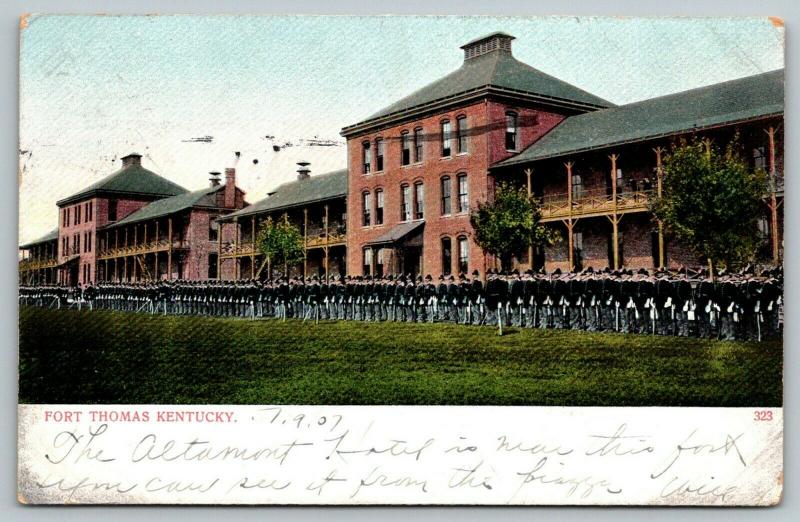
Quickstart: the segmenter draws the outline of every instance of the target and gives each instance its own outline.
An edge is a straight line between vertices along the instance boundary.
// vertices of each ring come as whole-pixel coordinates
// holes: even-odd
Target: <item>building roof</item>
[[[120,169],[79,192],[57,202],[59,206],[91,197],[100,194],[108,194],[153,197],[168,197],[188,192],[185,188],[137,164],[130,164]]]
[[[385,120],[391,121],[394,117],[412,109],[429,106],[435,107],[453,100],[460,100],[463,96],[471,93],[484,95],[492,90],[520,95],[527,95],[546,103],[568,106],[589,110],[614,106],[614,104],[566,82],[545,73],[515,59],[511,52],[498,50],[465,60],[459,69],[405,97],[372,115],[362,122],[344,128],[341,134],[346,135],[358,131],[372,123],[381,124]],[[495,35],[490,35],[473,41],[479,42]]]
[[[229,221],[236,217],[240,217],[286,209],[312,203],[346,196],[348,189],[348,173],[347,168],[318,175],[313,175],[306,179],[292,181],[279,186],[267,197],[239,211],[221,217],[219,221]]]
[[[59,228],[55,228],[54,230],[43,236],[35,240],[19,246],[19,249],[27,249],[37,245],[57,240],[59,235]]]
[[[214,187],[210,187],[154,201],[150,203],[122,219],[106,226],[108,228],[135,223],[170,215],[192,208],[198,207],[213,208],[217,208],[215,193],[224,189],[225,185],[221,185]]]
[[[525,150],[495,166],[505,166],[566,155],[611,146],[764,117],[784,113],[784,69],[769,72],[620,106],[568,117],[555,128]]]
[[[368,242],[368,244],[372,244],[374,245],[379,244],[394,243],[408,235],[424,225],[424,220],[416,220],[414,221],[404,222],[397,224],[376,239]]]

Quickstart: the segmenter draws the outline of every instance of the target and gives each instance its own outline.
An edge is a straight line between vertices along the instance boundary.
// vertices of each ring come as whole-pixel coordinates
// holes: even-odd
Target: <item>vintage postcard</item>
[[[783,488],[783,375],[784,27],[780,18],[666,18],[323,16],[100,16],[32,15],[20,19],[18,499],[26,504],[103,504],[776,505]]]

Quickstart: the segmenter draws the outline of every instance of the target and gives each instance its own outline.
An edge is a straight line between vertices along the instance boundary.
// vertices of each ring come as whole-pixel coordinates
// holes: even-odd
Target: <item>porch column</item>
[[[254,214],[251,220],[251,240],[252,246],[251,253],[251,279],[255,279],[256,273],[255,264],[256,254],[255,256],[256,248],[256,219]]]
[[[138,268],[136,260],[138,259],[137,257],[136,250],[138,246],[138,225],[134,225],[134,236],[133,243],[134,247],[133,268],[133,277],[135,281],[138,280]]]
[[[656,155],[657,190],[657,196],[660,200],[662,196],[662,183],[663,177],[662,154],[664,150],[662,147],[657,147],[653,149]],[[660,219],[657,220],[658,230],[658,268],[663,269],[665,265],[665,254],[664,231],[663,223]]]
[[[324,208],[324,225],[325,245],[324,252],[325,258],[324,263],[326,283],[329,281],[329,205],[325,203]]]
[[[223,261],[222,256],[222,241],[224,225],[224,222],[219,222],[218,233],[218,242],[217,249],[218,247],[217,267],[216,279],[221,279],[221,266]]]
[[[612,234],[613,266],[614,270],[619,270],[619,251],[618,228],[619,220],[617,212],[618,210],[617,185],[617,164],[618,154],[612,154],[608,157],[611,161],[612,202],[612,215],[611,219],[612,227]]]
[[[526,175],[527,181],[527,194],[530,199],[532,195],[532,179],[531,181],[532,174],[532,170],[533,169],[529,168],[524,171]],[[528,248],[528,255],[529,267],[532,271],[533,267],[533,245],[531,244]]]
[[[574,240],[573,233],[574,223],[572,217],[572,170],[573,162],[566,162],[565,164],[567,175],[568,217],[565,223],[566,223],[568,232],[568,259],[569,271],[572,271],[574,266]]]
[[[237,254],[238,254],[240,250],[240,246],[241,232],[238,220],[238,217],[234,217],[233,221],[235,229],[235,236],[234,263],[235,267],[234,278],[235,280],[239,280],[240,276],[240,263],[241,261]],[[219,257],[218,259],[218,267],[219,265]]]
[[[307,252],[307,237],[308,239],[307,231],[308,215],[308,211],[307,207],[303,209],[304,218],[303,235],[304,248],[303,246],[304,254],[304,260],[303,273],[304,277],[307,277],[307,268],[308,262],[307,264],[308,259]]]
[[[167,257],[167,279],[172,281],[172,217],[168,217],[168,229],[167,240],[168,244]]]
[[[769,138],[769,159],[770,181],[770,199],[769,206],[771,221],[771,237],[772,255],[773,263],[777,265],[779,261],[779,244],[778,221],[778,208],[776,190],[777,192],[777,184],[775,158],[775,137],[776,129],[771,126],[765,131]]]

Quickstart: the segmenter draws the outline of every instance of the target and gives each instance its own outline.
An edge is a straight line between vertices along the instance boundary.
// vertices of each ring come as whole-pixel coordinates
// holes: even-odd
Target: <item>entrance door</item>
[[[420,272],[421,268],[422,246],[407,246],[403,248],[401,267],[402,267],[401,272],[407,274],[411,274],[416,277]]]

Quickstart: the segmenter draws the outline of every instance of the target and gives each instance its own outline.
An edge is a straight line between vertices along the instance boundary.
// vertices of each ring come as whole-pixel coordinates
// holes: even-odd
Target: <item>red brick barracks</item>
[[[367,118],[341,130],[348,147],[348,169],[312,176],[307,163],[301,163],[296,180],[278,187],[263,200],[247,206],[242,191],[235,186],[235,172],[228,168],[224,186],[212,175],[212,187],[191,193],[141,166],[138,154],[125,157],[121,171],[58,203],[61,218],[58,230],[23,246],[22,281],[77,283],[164,278],[252,278],[273,271],[312,275],[409,273],[448,274],[493,268],[497,262],[476,246],[469,220],[470,209],[491,197],[496,181],[509,180],[522,185],[543,202],[543,221],[560,229],[565,240],[550,248],[530,250],[514,262],[520,268],[651,268],[701,265],[701,261],[658,226],[648,209],[650,200],[661,191],[661,157],[677,138],[696,135],[724,144],[737,132],[755,168],[763,168],[773,180],[760,225],[764,243],[762,259],[777,264],[782,260],[783,144],[784,71],[780,70],[620,106],[611,103],[520,62],[512,56],[512,36],[498,32],[466,44],[462,67]],[[274,267],[256,251],[255,232],[264,220],[284,219],[298,224],[304,236],[307,256],[297,267]]]

